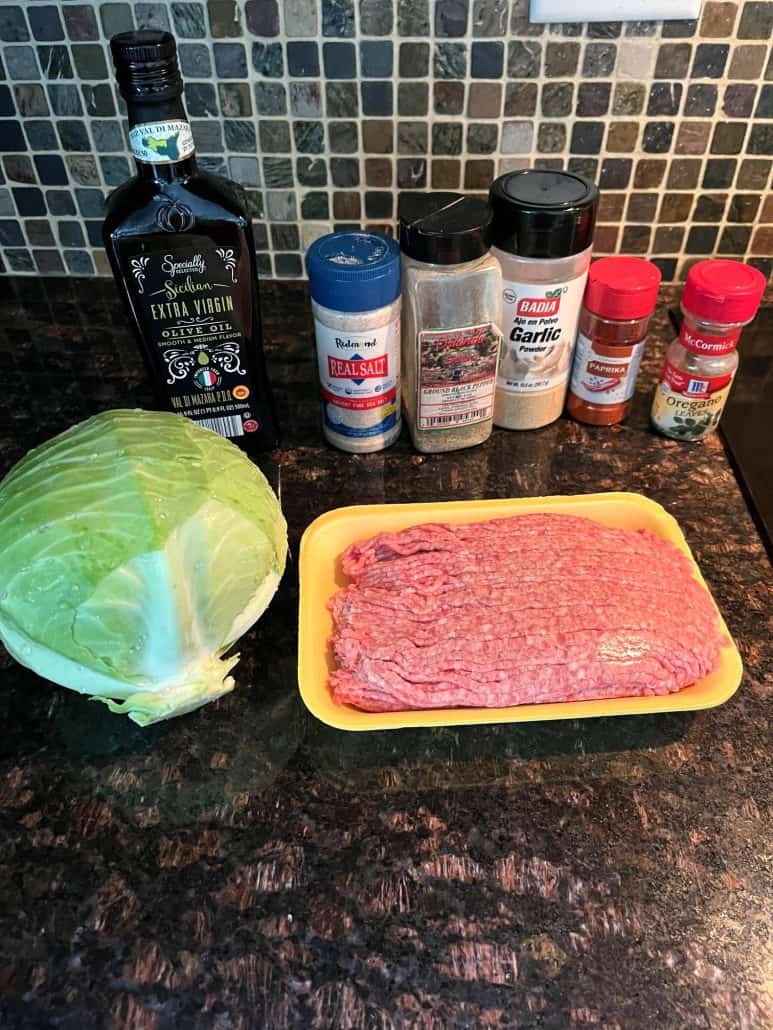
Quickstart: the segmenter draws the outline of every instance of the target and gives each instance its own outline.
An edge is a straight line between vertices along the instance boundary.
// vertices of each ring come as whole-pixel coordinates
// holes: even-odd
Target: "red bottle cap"
[[[690,269],[682,296],[682,304],[689,313],[702,319],[723,324],[744,323],[752,319],[758,310],[766,285],[765,277],[759,270],[742,262],[719,259],[699,262]]]
[[[661,278],[660,270],[652,263],[641,258],[620,256],[603,257],[591,265],[584,298],[584,307],[598,317],[621,320],[632,320],[645,317],[651,313],[656,301]]]

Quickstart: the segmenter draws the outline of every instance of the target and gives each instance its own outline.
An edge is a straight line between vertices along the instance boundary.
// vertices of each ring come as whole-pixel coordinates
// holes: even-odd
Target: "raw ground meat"
[[[612,529],[582,517],[554,514],[532,514],[465,525],[424,525],[350,545],[342,557],[343,570],[352,582],[329,601],[335,624],[333,647],[337,668],[329,679],[335,700],[370,711],[465,707],[503,707],[531,703],[661,694],[677,691],[701,678],[716,665],[723,640],[715,607],[684,554],[673,545],[649,532]]]

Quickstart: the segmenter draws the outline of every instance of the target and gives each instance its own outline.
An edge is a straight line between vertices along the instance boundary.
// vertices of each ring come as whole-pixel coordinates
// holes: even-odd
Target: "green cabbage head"
[[[222,655],[260,617],[277,589],[286,560],[287,530],[278,501],[262,473],[234,444],[178,415],[134,410],[118,410],[98,414],[30,452],[0,484],[0,638],[13,657],[45,678],[99,700],[143,726],[192,710],[234,689],[230,671],[239,657]]]

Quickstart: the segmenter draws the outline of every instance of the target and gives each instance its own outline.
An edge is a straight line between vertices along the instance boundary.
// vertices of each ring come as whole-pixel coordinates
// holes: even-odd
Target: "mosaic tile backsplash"
[[[176,34],[199,163],[242,183],[253,215],[261,270],[266,277],[293,278],[303,275],[303,253],[314,238],[334,228],[366,225],[393,232],[398,192],[414,188],[483,192],[501,171],[530,166],[574,169],[596,180],[603,189],[595,251],[652,256],[668,281],[681,279],[692,261],[714,254],[748,259],[770,276],[773,265],[773,196],[769,195],[773,149],[773,2],[704,2],[699,21],[534,25],[528,22],[528,0],[227,0],[157,3],[0,2],[0,248],[4,273],[110,274],[100,238],[104,197],[132,173],[122,106],[113,82],[107,39],[129,28],[165,28]]]

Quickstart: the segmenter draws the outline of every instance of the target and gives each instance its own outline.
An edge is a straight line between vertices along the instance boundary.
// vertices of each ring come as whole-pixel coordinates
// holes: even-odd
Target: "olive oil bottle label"
[[[183,120],[175,120],[139,124],[132,127],[129,133],[130,148],[136,159],[143,162],[157,164],[179,162],[194,153],[193,137],[188,122]]]
[[[209,238],[188,234],[161,250],[148,248],[141,239],[126,255],[131,277],[127,284],[134,310],[152,354],[154,379],[164,389],[171,409],[229,438],[257,431],[260,427],[249,385],[249,371],[245,357],[245,328],[244,291],[249,291],[247,256],[238,254],[233,247],[216,247]]]
[[[733,375],[729,373],[713,377],[703,376],[678,369],[667,360],[653,400],[651,415],[654,426],[665,434],[679,439],[694,440],[699,439],[717,425],[731,388]]]

